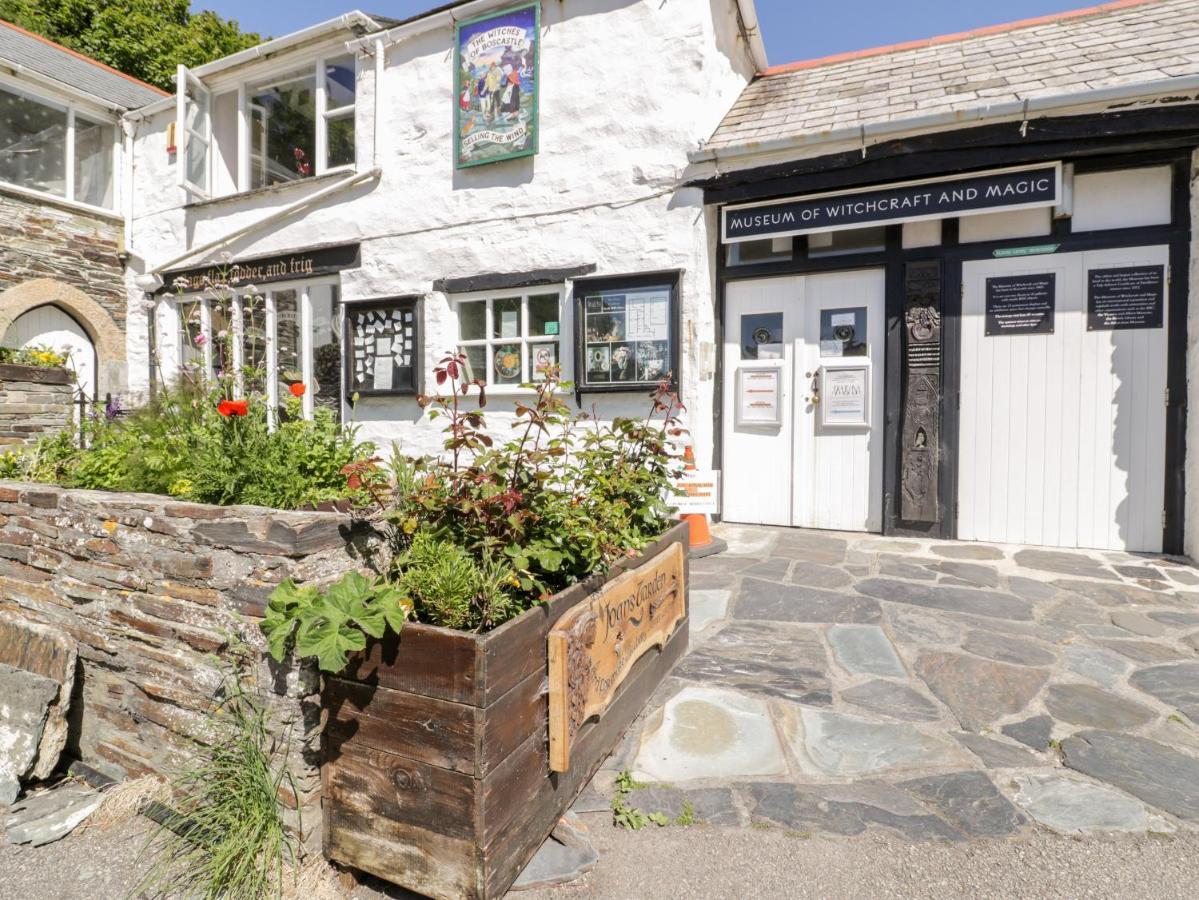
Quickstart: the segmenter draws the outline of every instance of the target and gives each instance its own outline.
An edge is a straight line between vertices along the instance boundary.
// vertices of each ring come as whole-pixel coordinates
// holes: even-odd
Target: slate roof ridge
[[[171,96],[168,92],[79,52],[64,46],[43,36],[30,31],[4,19],[0,19],[0,27],[6,27],[50,46],[56,50],[74,57],[82,61],[125,79],[140,87],[144,88],[164,96]]]
[[[1111,0],[1097,5],[956,32],[887,45],[883,45],[771,66],[757,74],[764,78],[864,59],[922,49],[1015,31],[1104,14],[1145,5],[1164,2],[1162,0]]]

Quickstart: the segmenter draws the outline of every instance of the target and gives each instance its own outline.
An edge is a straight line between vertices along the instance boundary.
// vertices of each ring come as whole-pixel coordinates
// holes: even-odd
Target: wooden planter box
[[[632,664],[604,714],[585,723],[573,738],[568,771],[550,772],[547,731],[547,637],[554,624],[605,584],[663,554],[683,552],[681,592],[686,603],[686,525],[673,528],[637,558],[622,562],[610,574],[576,585],[488,634],[477,635],[417,624],[367,648],[340,677],[327,678],[322,696],[326,715],[323,787],[325,856],[434,898],[491,898],[503,895],[687,648],[686,606],[681,622],[661,648],[650,650]]]

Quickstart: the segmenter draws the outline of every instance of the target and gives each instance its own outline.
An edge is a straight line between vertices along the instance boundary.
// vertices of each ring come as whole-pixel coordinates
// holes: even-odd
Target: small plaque
[[[994,336],[1022,334],[1054,334],[1056,297],[1056,273],[1041,273],[987,278],[985,294],[985,336]]]
[[[780,426],[782,422],[781,379],[781,369],[776,366],[759,368],[741,367],[737,369],[737,403],[736,414],[738,426]]]
[[[714,470],[703,471],[699,470],[683,471],[677,485],[685,493],[667,497],[666,502],[677,515],[694,514],[714,515],[718,513],[719,481],[719,472]]]
[[[565,772],[569,769],[571,745],[583,724],[593,716],[601,716],[611,703],[634,663],[649,650],[665,645],[686,615],[685,556],[682,543],[676,543],[638,568],[625,572],[560,618],[548,634],[549,684],[549,762],[551,771]]]
[[[1087,330],[1114,330],[1162,328],[1164,323],[1164,305],[1165,273],[1163,265],[1094,269],[1088,272],[1087,319]]]

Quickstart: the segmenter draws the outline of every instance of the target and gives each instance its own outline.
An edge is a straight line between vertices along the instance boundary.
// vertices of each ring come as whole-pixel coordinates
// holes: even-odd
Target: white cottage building
[[[180,75],[181,93],[125,116],[132,144],[127,155],[130,385],[142,391],[186,365],[214,363],[194,346],[195,329],[265,335],[270,393],[303,380],[307,409],[327,403],[385,448],[394,439],[410,452],[437,450],[441,433],[415,403],[443,354],[460,347],[494,395],[519,397],[544,363],[560,361],[583,406],[608,416],[642,411],[651,383],[670,373],[680,388],[699,465],[721,471],[721,516],[730,521],[1125,551],[1196,553],[1199,546],[1199,426],[1186,410],[1196,371],[1192,217],[1199,128],[1199,7],[1191,0],[1118,0],[1067,14],[768,68],[751,0],[471,0],[396,23],[355,12]],[[211,282],[232,279],[235,290],[266,295],[264,305],[227,314],[202,298]]]
[[[302,379],[306,405],[329,404],[384,448],[393,440],[412,453],[440,448],[440,426],[424,419],[414,394],[431,387],[431,368],[449,351],[462,347],[500,410],[552,360],[580,385],[579,402],[605,416],[646,410],[650,385],[672,374],[681,388],[701,457],[712,446],[714,262],[702,191],[684,185],[689,153],[699,148],[765,60],[751,0],[580,0],[537,4],[470,0],[396,23],[354,12],[181,74],[184,93],[134,112],[129,177],[137,186],[128,212],[130,384],[142,392],[187,364],[215,364],[195,347],[195,329],[235,328],[206,297],[214,280],[266,298],[253,309],[235,302],[246,336],[265,333],[270,393]]]

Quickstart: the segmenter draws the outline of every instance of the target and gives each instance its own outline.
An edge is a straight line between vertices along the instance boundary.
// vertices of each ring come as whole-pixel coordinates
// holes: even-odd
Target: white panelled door
[[[882,488],[884,273],[872,270],[731,282],[726,290],[723,407],[722,515],[728,521],[844,530],[875,531],[881,530]],[[823,408],[834,382],[863,390],[862,422],[826,423]]]
[[[958,538],[1052,546],[1158,552],[1162,549],[1165,478],[1168,248],[1150,247],[972,262],[963,266],[958,517]],[[1159,327],[1088,328],[1087,295],[1092,272],[1104,269],[1156,269],[1163,271],[1162,323]],[[1055,305],[1052,333],[986,334],[988,279],[1000,285],[1007,276],[1035,277],[1053,274]]]
[[[75,371],[78,386],[88,398],[96,399],[96,355],[93,343],[81,325],[63,310],[53,305],[43,305],[30,310],[17,317],[9,327],[3,338],[4,346],[18,348],[34,346],[46,346],[68,356],[68,367]]]

